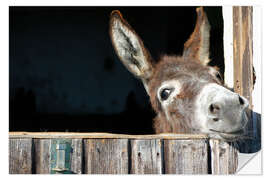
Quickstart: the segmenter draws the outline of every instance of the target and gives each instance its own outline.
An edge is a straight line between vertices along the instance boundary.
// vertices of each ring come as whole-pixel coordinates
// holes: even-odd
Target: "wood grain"
[[[249,103],[249,109],[247,112],[250,120],[247,125],[245,129],[247,133],[247,135],[251,138],[244,141],[239,142],[240,152],[245,153],[255,152],[257,148],[258,140],[260,141],[259,137],[260,135],[260,127],[257,126],[257,119],[253,117],[252,108],[253,110],[252,93],[254,86],[254,80],[255,76],[253,69],[253,20],[252,22],[253,16],[253,8],[250,6],[237,6],[233,8],[233,28],[234,60],[234,90],[241,95],[248,99]],[[251,140],[252,137],[255,140]]]
[[[72,143],[71,145],[73,150],[71,156],[71,171],[76,174],[82,174],[83,158],[83,140],[81,139],[72,139]]]
[[[208,142],[210,142],[211,152],[211,160],[212,174],[217,174],[221,175],[228,174],[233,174],[236,172],[238,165],[238,152],[236,148],[235,149],[234,144],[232,141],[231,143],[225,142],[221,140],[216,140],[212,139]]]
[[[253,79],[253,68],[252,64],[253,60],[252,43],[253,36],[252,32],[253,28],[252,17],[252,7],[247,6],[243,7],[238,6],[233,8],[233,21],[234,21],[233,25],[234,53],[234,87],[236,92],[239,93],[248,99],[250,103],[250,107],[252,108],[252,101]]]
[[[207,174],[208,172],[208,156],[207,151],[208,153],[207,142],[204,140],[164,140],[164,149],[165,169],[165,173],[168,174]]]
[[[148,135],[132,135],[122,134],[102,133],[84,133],[64,132],[9,132],[9,138],[25,138],[46,139],[55,139],[53,138],[62,139],[66,138],[71,139],[72,138],[82,139],[80,138],[87,139],[136,139],[198,139],[205,138],[209,137],[205,134],[175,134],[167,133]]]
[[[51,172],[51,147],[52,139],[36,139],[34,140],[34,144],[35,168],[35,172],[38,174],[50,174]],[[72,139],[72,143],[71,145],[72,149],[71,158],[70,157],[71,163],[71,173],[77,174],[81,174],[82,172],[82,163],[83,159],[82,154],[82,139]]]
[[[10,139],[9,142],[9,173],[12,174],[31,174],[32,172],[32,139]]]
[[[126,174],[130,173],[139,174],[160,174],[164,173],[169,174],[207,174],[209,165],[208,162],[208,151],[210,150],[208,147],[207,138],[195,139],[129,139],[111,139],[107,138],[103,139],[96,138],[83,139],[72,139],[71,168],[71,172],[79,174],[85,173],[94,174]],[[28,139],[26,138],[20,139],[10,138],[10,173],[26,173],[49,174],[51,171],[51,154],[52,141],[56,140],[55,138],[49,139]],[[237,166],[237,151],[232,144],[226,143],[219,140],[210,139],[211,155],[211,169],[213,174],[230,174],[235,173]]]
[[[50,167],[50,163],[51,155],[50,157],[51,145],[51,140],[49,139],[34,139],[34,149],[35,167],[35,173],[40,174],[50,174],[51,169]]]
[[[134,174],[162,174],[162,143],[160,139],[153,139],[151,140],[131,140],[131,173]]]
[[[85,173],[88,174],[128,174],[128,139],[85,139],[84,142],[85,147],[84,151],[85,161]]]

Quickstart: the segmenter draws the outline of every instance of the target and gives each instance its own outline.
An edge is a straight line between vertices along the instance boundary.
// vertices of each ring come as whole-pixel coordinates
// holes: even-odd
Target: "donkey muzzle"
[[[201,92],[199,96],[199,105],[203,112],[200,116],[204,116],[206,127],[206,131],[210,133],[215,133],[225,137],[230,135],[239,136],[244,133],[244,129],[247,123],[248,119],[246,113],[246,111],[249,105],[248,100],[240,95],[229,90],[217,84],[209,84],[204,87]]]

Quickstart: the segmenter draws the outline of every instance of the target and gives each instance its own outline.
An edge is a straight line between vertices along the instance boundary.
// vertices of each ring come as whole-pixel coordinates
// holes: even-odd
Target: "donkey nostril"
[[[245,103],[242,97],[240,96],[238,96],[239,98],[240,105],[244,105]]]
[[[219,106],[215,104],[211,104],[209,108],[210,112],[213,113],[217,113],[220,109],[220,107]]]

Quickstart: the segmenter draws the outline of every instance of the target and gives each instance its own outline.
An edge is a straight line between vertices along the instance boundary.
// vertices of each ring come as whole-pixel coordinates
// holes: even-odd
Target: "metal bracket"
[[[72,145],[72,140],[70,139],[52,139],[51,144],[51,166],[51,174],[71,174],[73,173],[71,170],[71,158],[72,148],[71,143]]]

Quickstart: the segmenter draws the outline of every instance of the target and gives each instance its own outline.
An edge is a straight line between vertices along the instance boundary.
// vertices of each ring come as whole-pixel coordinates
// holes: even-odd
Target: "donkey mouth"
[[[243,135],[244,135],[244,129],[241,129],[236,131],[228,132],[219,131],[212,129],[208,129],[211,131],[219,134],[222,138],[227,139],[235,139]]]

